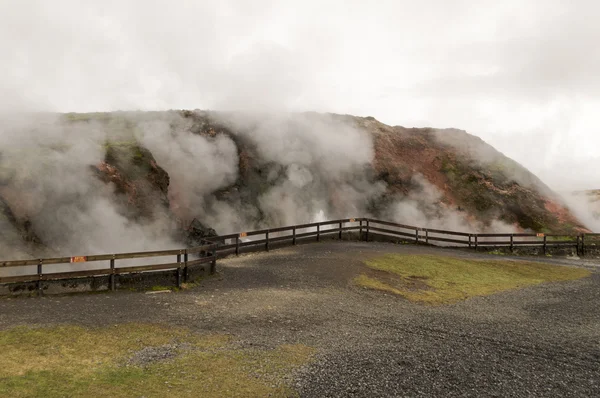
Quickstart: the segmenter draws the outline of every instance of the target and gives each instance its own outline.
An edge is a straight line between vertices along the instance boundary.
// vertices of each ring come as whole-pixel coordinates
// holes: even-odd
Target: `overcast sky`
[[[344,1],[314,0],[162,1],[0,0],[0,111],[26,110],[81,111],[188,108],[230,109],[255,108],[326,111],[371,116],[391,125],[461,128],[479,136],[509,156],[524,164],[557,190],[600,188],[600,136],[596,131],[600,125],[600,1],[548,0],[485,1],[479,0]]]

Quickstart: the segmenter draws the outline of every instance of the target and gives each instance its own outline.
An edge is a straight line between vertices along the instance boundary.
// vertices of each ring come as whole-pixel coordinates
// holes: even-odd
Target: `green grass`
[[[282,381],[293,369],[308,362],[313,354],[313,349],[303,345],[283,345],[272,350],[235,348],[229,337],[220,335],[199,335],[182,328],[169,328],[161,326],[144,324],[123,324],[102,328],[86,328],[74,326],[63,326],[47,328],[19,327],[0,332],[0,370],[0,396],[13,397],[63,397],[67,396],[122,397],[138,396],[153,397],[171,396],[176,397],[243,397],[288,396],[294,392]],[[174,343],[185,343],[185,348],[177,349],[175,357],[142,365],[132,365],[128,360],[138,351],[146,347],[157,347]]]
[[[166,291],[175,290],[178,288],[174,287],[171,287],[159,285],[155,285],[150,288],[150,291]]]
[[[457,302],[471,297],[488,295],[508,290],[521,288],[547,282],[553,282],[573,280],[589,276],[590,272],[584,269],[551,265],[541,263],[499,260],[476,260],[430,255],[402,255],[391,254],[366,261],[366,265],[371,269],[384,272],[371,272],[374,276],[363,274],[354,280],[356,284],[368,288],[390,292],[404,297],[412,301],[431,304],[444,304]]]

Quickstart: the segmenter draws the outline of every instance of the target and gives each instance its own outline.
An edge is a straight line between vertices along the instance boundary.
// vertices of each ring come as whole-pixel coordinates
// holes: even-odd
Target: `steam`
[[[593,232],[600,232],[600,192],[596,191],[590,191],[588,192],[573,192],[563,193],[562,196],[569,209],[583,222],[585,226]]]
[[[471,233],[482,232],[513,233],[518,231],[515,227],[498,220],[492,220],[489,225],[485,225],[469,216],[469,214],[452,209],[442,203],[443,194],[421,174],[415,174],[411,180],[417,188],[411,191],[407,196],[395,202],[387,211],[387,217],[398,223],[421,227]]]
[[[67,123],[57,115],[36,115],[19,115],[4,119],[0,125],[0,165],[4,178],[0,187],[0,194],[12,211],[19,224],[30,223],[46,249],[41,254],[38,247],[35,254],[21,247],[3,248],[2,257],[22,258],[25,253],[34,254],[59,255],[88,254],[143,250],[172,247],[176,244],[169,238],[167,214],[158,212],[156,219],[145,222],[134,222],[128,219],[112,184],[106,184],[98,179],[92,168],[103,161],[108,133],[103,126],[97,123]]]
[[[384,184],[370,180],[368,172],[374,156],[372,140],[368,133],[352,124],[351,119],[337,116],[307,113],[299,114],[197,113],[196,117],[207,118],[206,122],[221,125],[227,132],[199,135],[195,123],[172,112],[167,120],[139,123],[136,136],[143,145],[150,149],[171,177],[170,196],[174,212],[187,219],[197,218],[224,234],[242,230],[312,222],[319,213],[323,218],[355,217],[366,212],[368,201],[381,195],[385,189]],[[238,182],[238,169],[247,174]],[[238,164],[241,157],[245,159],[243,165]]]
[[[190,131],[192,124],[176,114],[169,113],[166,120],[140,122],[136,131],[136,138],[141,144],[152,152],[157,161],[168,173],[171,179],[169,189],[169,200],[174,204],[170,209],[187,224],[197,215],[203,216],[207,214],[208,197],[216,191],[234,183],[238,176],[238,157],[236,145],[229,137],[221,134],[214,137],[206,137],[194,134]]]

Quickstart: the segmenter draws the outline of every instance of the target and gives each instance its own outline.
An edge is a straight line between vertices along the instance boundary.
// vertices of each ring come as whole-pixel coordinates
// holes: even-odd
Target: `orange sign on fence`
[[[355,219],[354,218],[350,218],[349,221],[350,222],[355,222]]]
[[[241,232],[239,235],[240,238],[248,236],[247,235],[247,233],[245,232]]]
[[[70,262],[73,263],[86,262],[87,260],[88,259],[84,256],[77,256],[75,257],[71,257],[71,258]]]
[[[537,237],[545,237],[545,234],[543,233],[537,233]]]

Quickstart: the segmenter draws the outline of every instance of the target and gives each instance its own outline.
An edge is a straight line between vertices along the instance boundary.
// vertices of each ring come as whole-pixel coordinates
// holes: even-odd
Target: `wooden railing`
[[[325,236],[337,234],[341,240],[343,232],[356,231],[360,231],[364,228],[363,225],[364,218],[349,218],[345,219],[303,224],[275,228],[211,237],[211,241],[218,244],[217,252],[229,251],[235,249],[235,253],[238,254],[242,248],[254,246],[254,247],[264,245],[264,248],[267,252],[272,244],[280,242],[288,242],[295,246],[298,241],[313,237],[318,241],[320,241],[321,236]]]
[[[471,233],[425,228],[372,219],[366,219],[367,231],[377,232],[385,235],[398,236],[419,243],[432,244],[432,242],[441,243],[447,245],[452,244],[456,247],[464,247],[476,250],[483,248],[507,247],[512,251],[518,247],[537,247],[541,249],[543,254],[547,254],[549,248],[573,248],[578,255],[584,255],[589,247],[600,248],[600,239],[597,243],[594,238],[599,238],[600,234],[583,234],[577,235],[514,233]]]
[[[367,218],[349,218],[274,228],[211,237],[204,245],[192,248],[156,251],[54,258],[10,261],[0,262],[0,270],[10,267],[20,267],[35,266],[37,271],[15,276],[0,276],[0,284],[38,281],[38,288],[41,292],[43,281],[95,276],[108,276],[110,289],[115,290],[115,275],[154,271],[175,270],[177,277],[177,286],[188,279],[189,268],[201,264],[210,263],[210,273],[214,273],[218,256],[230,253],[240,254],[241,249],[252,247],[268,251],[273,244],[295,244],[314,238],[317,242],[324,236],[336,235],[341,240],[343,233],[358,231],[358,240],[370,241],[375,235],[400,238],[402,241],[450,247],[462,247],[477,250],[481,248],[508,247],[512,251],[517,247],[539,247],[545,255],[549,248],[574,248],[579,255],[585,255],[588,249],[600,250],[600,234],[563,235],[551,234],[504,233],[472,233],[426,228]],[[175,256],[175,262],[130,266],[117,264],[117,260],[134,259],[143,259]],[[69,264],[73,267],[88,268],[61,272],[52,272],[52,265]],[[106,267],[90,269],[89,263],[107,261]],[[198,259],[190,260],[188,255],[197,255]]]
[[[42,281],[97,276],[109,276],[109,289],[115,290],[115,276],[118,275],[150,271],[177,270],[177,286],[188,279],[189,267],[210,262],[210,272],[214,274],[216,266],[216,253],[217,245],[213,243],[192,248],[157,251],[139,252],[54,258],[8,261],[0,261],[0,269],[15,267],[36,266],[36,272],[12,276],[6,276],[0,277],[0,283],[38,282],[38,290],[42,289]],[[158,263],[135,266],[119,266],[118,260],[155,258],[175,256],[176,261]],[[70,264],[70,268],[89,268],[62,272],[52,272],[59,264]],[[89,269],[90,263],[106,261],[106,267]],[[197,259],[189,260],[189,255],[199,255]]]

